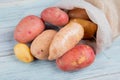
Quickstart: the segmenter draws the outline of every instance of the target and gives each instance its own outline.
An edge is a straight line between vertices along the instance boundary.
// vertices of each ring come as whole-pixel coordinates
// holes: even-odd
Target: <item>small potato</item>
[[[95,34],[97,31],[97,25],[94,23],[87,20],[77,18],[75,19],[71,19],[71,21],[73,21],[77,22],[83,26],[84,30],[84,35],[83,39],[89,39],[93,38]]]
[[[93,50],[90,46],[82,44],[83,45],[78,45],[73,48],[67,52],[61,57],[56,60],[57,65],[61,70],[66,71],[71,71],[76,70],[87,67],[88,66],[92,64],[95,58],[95,55]]]
[[[74,22],[71,22],[69,23],[58,32],[55,36],[50,46],[49,52],[49,56],[48,59],[51,60],[57,59],[57,58],[61,56],[70,49],[74,47],[82,38],[84,34],[84,31],[82,26],[78,23]]]
[[[41,17],[44,21],[56,26],[63,26],[67,24],[69,20],[69,18],[67,14],[68,13],[66,13],[60,9],[56,7],[50,7],[42,11],[41,16]]]
[[[34,57],[36,57],[38,59],[43,60],[48,59],[49,53],[49,47],[51,42],[53,38],[57,32],[54,30],[46,30],[43,32],[36,38],[35,39],[32,43],[31,46],[31,51]]]
[[[78,18],[88,20],[90,20],[87,14],[85,9],[79,8],[75,8],[73,9],[68,11],[68,14],[70,18]]]
[[[16,40],[21,43],[26,43],[31,41],[44,30],[45,27],[43,21],[38,17],[33,15],[29,15],[31,16],[28,16],[22,19],[16,27],[14,32],[14,36],[15,40]]]
[[[28,63],[33,61],[34,59],[34,58],[31,54],[29,47],[25,44],[21,43],[19,43],[15,45],[14,50],[15,55],[20,61]]]

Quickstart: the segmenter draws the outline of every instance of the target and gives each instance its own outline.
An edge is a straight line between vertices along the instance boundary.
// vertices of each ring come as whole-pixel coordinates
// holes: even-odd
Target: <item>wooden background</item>
[[[58,0],[46,0],[48,1],[42,0],[0,0],[0,80],[120,80],[120,37],[119,37],[115,40],[110,48],[101,53],[96,56],[96,59],[94,63],[90,66],[84,69],[74,72],[64,72],[58,69],[56,66],[55,62],[45,61],[41,61],[37,60],[29,64],[23,63],[17,60],[14,55],[13,52],[13,47],[16,43],[14,39],[13,38],[13,33],[14,29],[17,24],[24,16],[32,14],[39,16],[41,11],[45,8],[58,2]]]

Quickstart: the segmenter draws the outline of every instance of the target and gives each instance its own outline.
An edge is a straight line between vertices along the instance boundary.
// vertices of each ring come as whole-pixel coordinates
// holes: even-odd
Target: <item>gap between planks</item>
[[[112,73],[108,73],[99,75],[94,76],[85,78],[80,79],[83,80],[90,80],[91,79],[92,80],[97,78],[109,76],[113,76],[119,74],[120,74],[120,70],[119,72]]]

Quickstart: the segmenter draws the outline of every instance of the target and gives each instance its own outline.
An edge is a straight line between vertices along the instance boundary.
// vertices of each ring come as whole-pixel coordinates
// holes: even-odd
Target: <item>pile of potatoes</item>
[[[41,60],[56,60],[56,63],[59,68],[64,71],[72,71],[80,69],[88,66],[93,63],[93,62],[95,58],[95,53],[93,49],[93,48],[88,45],[84,44],[80,44],[78,43],[82,40],[89,40],[95,37],[97,29],[97,25],[91,21],[86,12],[85,9],[79,8],[75,8],[71,10],[65,10],[55,7],[50,7],[45,9],[41,12],[40,17],[34,15],[30,15],[23,18],[18,24],[15,29],[14,34],[14,38],[18,43],[15,45],[14,50],[15,55],[20,61],[28,63],[34,61],[35,58]]]

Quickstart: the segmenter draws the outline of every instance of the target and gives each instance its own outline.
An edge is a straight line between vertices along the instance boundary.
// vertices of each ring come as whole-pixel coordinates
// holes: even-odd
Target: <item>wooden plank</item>
[[[59,1],[57,0],[51,0],[46,2],[45,0],[0,0],[0,7],[10,7],[23,6],[28,6],[29,4],[33,4],[31,5],[30,6],[39,4],[44,6],[48,4],[49,5],[54,4],[54,3]]]
[[[99,78],[111,76],[114,74],[118,75],[120,72],[120,61],[118,61],[110,59],[110,60],[105,58],[104,54],[99,54],[96,58],[95,62],[90,66],[81,70],[74,72],[64,72],[60,70],[56,67],[56,65],[54,61],[53,62],[51,61],[41,61],[37,60],[34,62],[27,64],[21,62],[16,59],[14,55],[12,56],[1,57],[0,60],[0,65],[1,63],[0,70],[1,68],[0,73],[0,79],[5,80],[10,80],[8,79],[17,80],[27,80],[25,79],[31,80],[35,79],[36,80],[49,80],[47,79],[56,80],[56,79],[63,80],[67,80],[65,79],[74,80],[93,80],[91,79],[97,80]]]
[[[87,78],[84,78],[84,80],[115,80],[113,79],[118,80],[120,80],[120,72],[116,73],[113,73],[104,75],[91,77]],[[81,80],[82,80],[82,79],[81,78]]]

